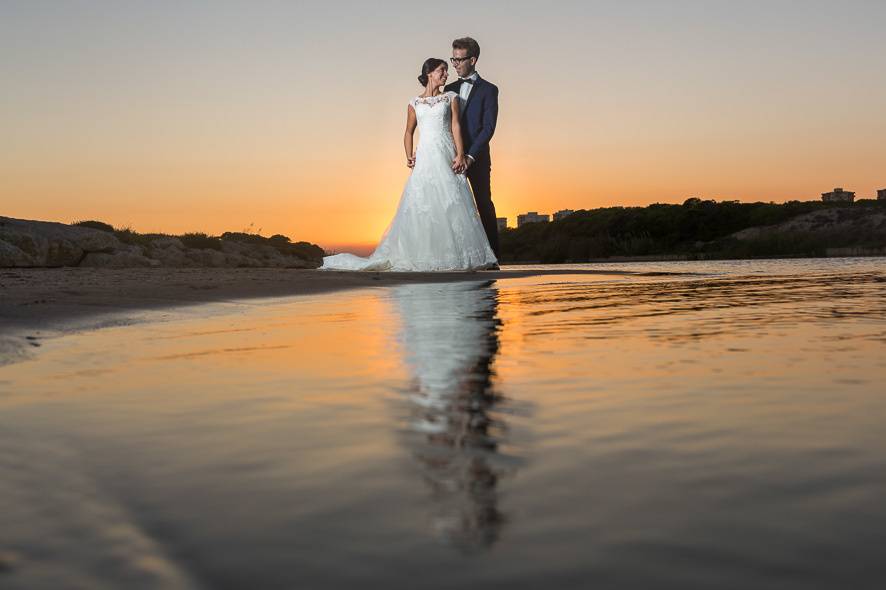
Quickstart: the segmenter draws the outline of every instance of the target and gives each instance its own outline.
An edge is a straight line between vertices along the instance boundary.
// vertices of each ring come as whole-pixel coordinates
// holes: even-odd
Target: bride
[[[347,253],[324,257],[321,269],[364,271],[421,271],[476,270],[496,267],[497,261],[486,236],[466,177],[462,174],[466,168],[459,118],[459,100],[455,92],[440,92],[448,76],[448,67],[444,59],[430,58],[424,62],[418,81],[425,86],[424,92],[410,101],[407,108],[407,122],[404,140],[407,165],[413,171],[407,181],[394,217],[373,254],[366,258]],[[418,150],[413,151],[413,139],[416,126],[421,134]]]

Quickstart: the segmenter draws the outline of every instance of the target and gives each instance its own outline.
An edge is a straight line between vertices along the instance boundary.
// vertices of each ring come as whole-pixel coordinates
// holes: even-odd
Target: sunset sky
[[[515,1],[436,2],[160,1],[1,0],[0,9],[0,215],[67,222],[93,218],[145,232],[260,230],[332,247],[377,241],[393,214],[407,175],[401,143],[408,99],[422,91],[415,78],[425,57],[449,57],[451,39],[470,34],[482,44],[478,72],[501,87],[499,127],[493,140],[493,197],[499,213],[514,224],[516,213],[683,201],[687,196],[748,201],[811,200],[838,185],[870,199],[886,182],[886,2],[879,0]]]

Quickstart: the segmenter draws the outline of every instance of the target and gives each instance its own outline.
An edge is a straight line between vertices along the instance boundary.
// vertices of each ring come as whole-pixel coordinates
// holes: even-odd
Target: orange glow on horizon
[[[323,5],[297,6],[284,3],[258,11],[232,5],[229,10],[187,9],[173,13],[161,6],[59,7],[50,14],[31,2],[0,9],[1,70],[11,73],[0,113],[6,143],[0,163],[0,216],[68,222],[92,218],[143,232],[218,234],[247,228],[330,246],[377,243],[394,214],[407,177],[402,140],[408,99],[420,92],[414,73],[426,55],[446,56],[451,38],[465,33],[438,19],[408,30],[398,24],[399,9],[387,4],[364,14]],[[641,11],[615,3],[591,9],[586,3],[564,3],[552,12],[531,3],[512,3],[506,11],[486,6],[472,15],[472,33],[484,47],[477,71],[501,89],[498,127],[493,140],[492,191],[497,213],[514,227],[518,213],[682,202],[689,197],[751,201],[815,200],[838,185],[867,199],[886,186],[886,84],[878,74],[886,68],[879,23],[885,9],[875,4],[823,7],[798,20],[788,5],[747,8],[727,3],[701,11],[690,6],[652,3]],[[853,43],[833,44],[838,35]]]

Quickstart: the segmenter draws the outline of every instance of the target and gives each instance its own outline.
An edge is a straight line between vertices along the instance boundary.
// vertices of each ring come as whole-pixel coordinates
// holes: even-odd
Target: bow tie
[[[468,83],[473,84],[475,81],[475,79],[471,78],[459,78],[460,81],[464,83]]]

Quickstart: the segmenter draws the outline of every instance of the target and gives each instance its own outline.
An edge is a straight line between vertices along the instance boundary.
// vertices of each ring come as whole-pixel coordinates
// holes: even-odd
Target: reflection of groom
[[[474,39],[466,37],[452,41],[452,61],[460,80],[444,87],[446,91],[452,91],[459,94],[461,128],[468,167],[465,173],[471,184],[480,217],[491,248],[498,258],[499,254],[498,231],[495,208],[491,198],[490,174],[491,168],[491,160],[489,144],[495,130],[498,112],[498,87],[478,76],[475,66],[480,54],[480,47]]]

